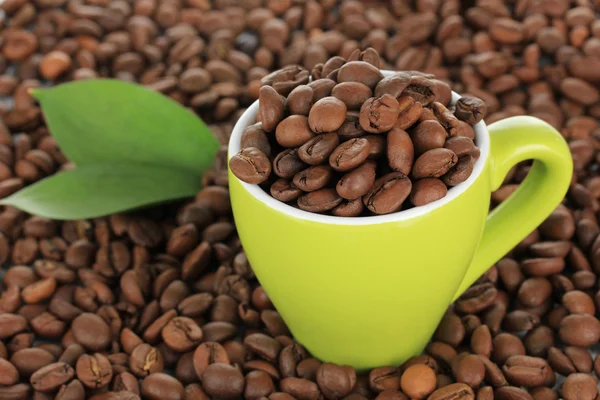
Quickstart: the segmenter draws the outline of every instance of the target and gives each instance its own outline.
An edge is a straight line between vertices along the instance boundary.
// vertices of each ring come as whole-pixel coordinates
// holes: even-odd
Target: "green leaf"
[[[190,111],[171,99],[139,85],[111,79],[99,79],[66,83],[49,89],[34,89],[31,94],[40,102],[46,122],[65,155],[78,166],[100,162],[116,161],[160,165],[190,171],[198,176],[211,166],[218,147],[218,142],[204,123]]]
[[[18,192],[0,201],[1,204],[14,206],[29,213],[53,219],[82,219],[102,216],[142,206],[175,199],[194,196],[200,189],[200,179],[186,172],[157,166],[129,163],[112,162],[77,166],[77,168],[56,174],[25,188]]]

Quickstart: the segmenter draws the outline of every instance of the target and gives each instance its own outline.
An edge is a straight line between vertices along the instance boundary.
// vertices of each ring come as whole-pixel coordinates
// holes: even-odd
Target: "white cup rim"
[[[449,203],[464,193],[478,178],[483,172],[490,150],[490,140],[486,125],[483,120],[473,126],[475,132],[476,142],[480,150],[480,156],[474,165],[473,172],[467,180],[449,189],[447,195],[443,198],[425,205],[389,214],[372,216],[356,217],[343,217],[313,213],[295,208],[272,197],[256,184],[248,184],[231,175],[232,179],[237,179],[244,189],[260,202],[271,208],[295,218],[308,221],[336,225],[371,225],[383,223],[403,221],[415,218],[431,212]],[[255,123],[255,118],[258,111],[258,99],[241,115],[233,129],[228,146],[228,159],[240,151],[241,136],[245,128]],[[452,101],[456,102],[461,96],[452,91]],[[382,71],[384,76],[392,75],[396,71]]]

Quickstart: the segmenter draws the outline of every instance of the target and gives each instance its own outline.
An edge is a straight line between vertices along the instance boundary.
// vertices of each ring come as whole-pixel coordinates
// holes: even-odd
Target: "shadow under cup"
[[[237,230],[248,259],[258,279],[297,340],[314,356],[323,361],[349,365],[361,370],[387,365],[399,365],[423,350],[453,298],[469,266],[481,237],[488,213],[490,197],[489,156],[489,137],[484,122],[475,125],[477,145],[482,152],[469,179],[449,190],[446,197],[424,206],[389,215],[349,218],[320,215],[299,210],[276,200],[258,186],[241,182],[229,171],[230,194]],[[234,128],[229,146],[229,158],[239,151],[241,134],[246,127],[254,123],[258,105],[256,101],[242,116]],[[453,101],[460,97],[453,93]]]

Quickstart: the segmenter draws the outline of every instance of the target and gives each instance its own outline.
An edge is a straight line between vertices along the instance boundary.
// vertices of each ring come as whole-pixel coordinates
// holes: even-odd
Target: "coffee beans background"
[[[382,55],[385,69],[421,70],[456,82],[452,89],[484,99],[488,110],[487,123],[521,113],[540,117],[555,126],[570,143],[576,172],[563,205],[490,270],[449,309],[424,353],[403,365],[386,366],[359,375],[347,367],[318,362],[295,342],[254,277],[236,236],[228,200],[225,149],[204,178],[205,187],[193,201],[157,207],[140,212],[84,221],[59,222],[30,216],[8,207],[0,212],[0,260],[3,266],[0,324],[0,399],[177,399],[238,398],[279,400],[328,398],[369,399],[501,399],[596,399],[600,360],[591,353],[600,338],[598,279],[600,272],[599,206],[600,26],[597,1],[587,0],[368,1],[224,0],[112,0],[4,0],[0,47],[0,92],[11,100],[2,103],[0,134],[0,197],[69,165],[46,129],[39,109],[26,91],[30,87],[102,75],[137,81],[182,102],[206,120],[224,145],[235,120],[259,93],[260,79],[281,66],[298,63],[309,69],[335,55],[346,57],[354,50],[372,47]],[[526,176],[529,167],[525,162],[512,170],[501,189],[491,195],[494,206],[506,198]]]

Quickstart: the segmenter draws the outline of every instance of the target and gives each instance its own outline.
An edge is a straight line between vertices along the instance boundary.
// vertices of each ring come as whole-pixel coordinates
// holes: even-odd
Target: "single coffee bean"
[[[461,358],[457,365],[455,374],[457,382],[465,383],[473,388],[477,388],[482,382],[485,376],[485,366],[478,356],[468,354]]]
[[[371,97],[362,104],[360,111],[359,123],[364,130],[371,133],[381,133],[390,130],[396,122],[400,110],[398,101],[392,96],[388,94],[385,94],[380,97]]]
[[[309,140],[298,149],[298,155],[301,160],[310,165],[316,165],[320,164],[327,159],[339,144],[339,139],[337,134],[333,132],[318,135]]]
[[[593,316],[582,314],[573,314],[566,317],[560,322],[559,335],[562,341],[569,345],[585,347],[590,346],[600,340],[600,322]]]
[[[262,129],[262,123],[260,122],[253,125],[248,126],[244,131],[242,135],[240,144],[242,149],[253,147],[258,149],[264,153],[267,157],[271,157],[271,147],[266,133],[264,129]]]
[[[512,386],[501,386],[503,387],[496,388],[494,393],[495,399],[504,400],[533,400],[532,396],[526,391],[520,388]]]
[[[585,349],[577,347],[572,346],[568,346],[564,350],[566,354],[572,362],[578,372],[590,373],[592,370],[593,362],[592,357],[589,352]]]
[[[292,201],[296,199],[303,194],[302,190],[296,187],[291,181],[281,178],[280,178],[271,185],[270,192],[271,196],[280,201],[284,202],[288,202]]]
[[[267,132],[272,132],[283,118],[285,111],[285,98],[278,93],[272,86],[261,86],[259,93],[259,111],[261,118],[262,128]]]
[[[331,95],[345,103],[348,110],[360,110],[363,105],[368,99],[372,97],[372,92],[370,88],[363,84],[358,82],[344,82],[337,84],[332,90]]]
[[[419,120],[422,115],[423,111],[423,106],[412,97],[408,96],[402,96],[397,99],[399,104],[399,112],[397,120],[394,126],[399,129],[406,130],[414,125]]]
[[[260,371],[252,371],[246,375],[246,382],[244,390],[244,398],[251,400],[257,400],[262,397],[266,397],[275,391],[275,386],[271,377],[266,372]]]
[[[363,201],[362,203],[362,198],[358,198],[354,200],[343,201],[337,206],[332,210],[332,214],[336,216],[345,217],[353,217],[361,215],[364,208]]]
[[[335,189],[326,188],[308,193],[298,198],[297,205],[303,210],[313,212],[324,212],[332,209],[341,203],[342,199],[337,193]]]
[[[35,390],[43,392],[52,392],[58,389],[62,385],[68,382],[73,378],[75,373],[73,369],[70,365],[63,363],[53,363],[41,368],[31,375],[30,382]]]
[[[436,377],[434,372],[428,365],[418,364],[409,367],[405,370],[401,377],[400,385],[403,393],[413,399],[422,399],[426,397],[434,391],[436,386]]]
[[[141,389],[141,393],[144,399],[155,400],[181,400],[186,398],[186,392],[182,383],[173,377],[163,373],[153,373],[142,380]]]
[[[593,301],[591,297],[584,292],[578,290],[574,290],[566,293],[562,296],[562,304],[568,309],[570,313],[577,314],[582,314],[595,315],[595,311],[596,309]]]
[[[474,400],[475,396],[473,390],[467,385],[463,383],[455,383],[436,390],[428,397],[428,400]]]
[[[301,115],[291,115],[280,122],[276,129],[276,139],[279,144],[284,147],[297,147],[301,146],[316,135],[310,128],[308,122],[308,117]]]
[[[168,322],[161,332],[161,334],[165,344],[170,348],[178,352],[186,352],[191,350],[199,344],[203,337],[203,332],[193,319],[186,317],[175,317]]]
[[[467,137],[461,136],[454,136],[447,139],[443,147],[453,151],[457,156],[457,157],[461,158],[468,155],[473,157],[476,161],[479,158],[480,152],[471,139]]]
[[[369,143],[369,154],[368,159],[379,159],[385,152],[386,147],[386,143],[387,137],[380,135],[368,135],[364,137]]]
[[[290,65],[273,72],[261,78],[261,86],[266,85],[272,86],[279,94],[286,96],[296,87],[307,83],[310,75],[309,71],[298,65]]]
[[[378,83],[375,89],[375,96],[380,97],[387,93],[397,99],[401,96],[405,88],[409,85],[411,77],[410,75],[404,72],[397,72],[392,75],[384,78]]]
[[[343,176],[338,182],[336,186],[336,190],[339,195],[345,199],[352,200],[360,198],[367,193],[375,181],[376,175],[376,163],[372,160],[368,160],[360,166]]]
[[[308,166],[299,158],[297,149],[288,149],[279,153],[276,157],[273,162],[273,170],[278,177],[282,178],[291,179],[295,174],[301,171]]]
[[[337,171],[342,171],[342,172],[350,170],[358,166],[364,162],[369,155],[369,142],[363,138],[356,139],[352,139],[342,143],[334,149],[329,158],[329,165]]]
[[[383,79],[383,76],[379,69],[371,64],[363,61],[351,61],[343,65],[338,72],[337,79],[339,83],[346,82],[358,82],[363,84],[373,90],[379,82]]]
[[[354,369],[350,367],[337,365],[330,363],[324,363],[319,368],[317,372],[316,379],[319,387],[325,398],[333,400],[342,398],[349,394],[356,383],[356,374]]]
[[[102,318],[97,315],[89,313],[83,313],[72,321],[71,329],[74,339],[85,348],[92,351],[101,351],[105,349],[110,345],[111,337],[110,327],[108,325]]]
[[[427,204],[445,197],[447,193],[447,187],[441,180],[433,178],[427,178],[416,181],[413,186],[410,196],[410,200],[413,205],[420,206]]]
[[[320,79],[314,80],[307,85],[313,90],[313,95],[312,100],[313,104],[326,97],[330,96],[332,89],[336,86],[336,82],[334,80],[327,78]]]
[[[0,359],[0,384],[8,386],[13,385],[18,383],[19,379],[19,373],[16,367],[6,359]]]
[[[515,355],[508,358],[503,367],[503,372],[510,383],[518,386],[533,387],[540,386],[544,384],[546,380],[546,375],[550,373],[554,374],[545,360],[541,358],[519,355]]]
[[[568,376],[563,384],[562,389],[563,396],[566,400],[581,399],[593,399],[597,396],[598,390],[598,386],[597,379],[588,374],[576,373]]]
[[[207,394],[216,398],[223,399],[235,399],[242,395],[244,387],[244,378],[238,368],[227,364],[215,363],[208,366],[203,373],[202,378],[203,387]]]
[[[493,342],[493,351],[492,358],[496,363],[500,364],[504,364],[509,357],[515,355],[524,355],[526,354],[524,346],[520,339],[516,336],[508,333],[500,333],[494,337]]]
[[[464,121],[471,125],[475,125],[482,120],[484,115],[486,115],[486,107],[485,103],[481,100],[474,97],[467,96],[459,98],[455,105],[455,115],[459,120]]]
[[[464,182],[469,178],[473,171],[475,160],[472,156],[468,155],[461,158],[458,161],[447,173],[442,176],[442,181],[448,186],[452,187]]]
[[[409,96],[413,98],[423,106],[429,105],[431,103],[435,100],[435,96],[434,89],[435,85],[431,80],[425,77],[421,76],[412,76],[410,81],[406,88],[404,89],[403,94]]]
[[[411,131],[411,136],[415,149],[416,154],[419,155],[424,153],[429,150],[444,147],[447,135],[446,131],[439,122],[432,120],[428,120],[420,123]]]
[[[400,128],[395,127],[387,134],[387,155],[389,166],[394,170],[402,173],[408,176],[411,171],[414,159],[414,145],[408,133]]]
[[[341,141],[347,140],[364,136],[365,132],[360,123],[360,113],[357,111],[348,111],[344,122],[337,132],[338,136]]]
[[[85,388],[79,380],[75,379],[68,384],[61,387],[57,394],[55,398],[57,400],[74,400],[85,399]]]
[[[313,103],[313,90],[310,86],[306,85],[300,85],[291,91],[286,100],[286,107],[289,113],[293,115],[299,115],[308,116],[311,107]]]
[[[311,108],[308,117],[308,123],[312,131],[318,133],[329,132],[333,132],[340,128],[345,121],[347,108],[345,104],[340,100],[334,97],[324,97],[316,102]]]
[[[27,320],[23,317],[19,315],[7,313],[8,314],[0,314],[0,339],[5,339],[10,337],[27,329],[28,325]]]
[[[410,193],[412,186],[410,179],[401,172],[392,172],[376,180],[371,189],[363,198],[364,205],[372,212],[376,214],[386,214],[398,211],[401,208],[404,201]]]
[[[450,150],[442,148],[429,150],[417,158],[412,169],[412,175],[414,179],[431,178],[438,178],[447,173],[458,161],[457,156]]]
[[[229,364],[229,358],[227,352],[219,343],[213,342],[205,342],[196,348],[193,358],[194,369],[198,377],[202,379],[203,374],[208,366],[214,363]]]
[[[331,167],[327,165],[319,165],[315,166],[312,166],[296,174],[293,179],[293,184],[298,188],[306,192],[314,191],[322,188],[326,186],[333,176],[333,171]]]
[[[242,149],[242,150],[231,158],[229,162],[229,165],[233,174],[241,180],[247,183],[254,184],[258,184],[267,180],[271,172],[271,164],[267,156],[260,150],[253,147]]]
[[[109,360],[104,355],[97,353],[90,355],[85,354],[79,357],[76,364],[76,370],[77,378],[87,387],[91,389],[100,389],[108,386],[113,376],[113,369]]]
[[[145,343],[141,343],[132,352],[129,359],[129,366],[132,373],[141,378],[145,377],[156,372],[161,372],[164,368],[164,360],[160,350]]]

